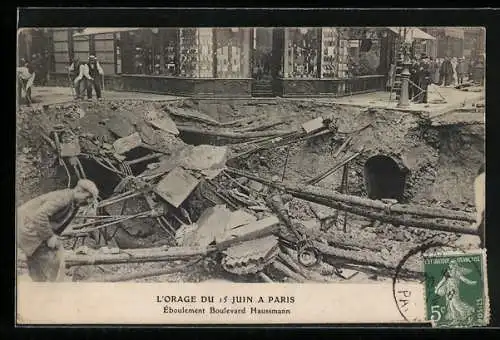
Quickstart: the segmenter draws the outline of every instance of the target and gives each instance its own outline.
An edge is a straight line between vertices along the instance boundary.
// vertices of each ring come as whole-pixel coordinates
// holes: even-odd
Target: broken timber
[[[205,256],[215,249],[211,248],[195,247],[171,247],[165,250],[164,246],[158,248],[153,248],[131,249],[123,250],[118,254],[105,254],[101,253],[83,254],[76,254],[71,251],[66,251],[66,266],[94,265],[107,264],[155,262],[187,259],[196,256]]]
[[[386,221],[403,225],[419,227],[450,232],[455,232],[476,235],[477,231],[465,226],[450,225],[435,221],[424,221],[413,219],[402,218],[392,214],[409,214],[421,217],[440,219],[445,219],[470,222],[475,222],[475,217],[473,214],[441,208],[436,208],[419,205],[407,204],[387,204],[380,201],[370,199],[351,195],[343,194],[333,191],[313,186],[302,186],[284,182],[279,183],[271,180],[261,178],[251,173],[232,168],[228,168],[226,171],[233,174],[246,177],[253,180],[278,189],[288,193],[295,197],[334,208],[348,211],[361,216],[380,219]],[[355,206],[383,210],[383,212],[377,213],[371,212],[366,209],[360,209],[352,206]]]
[[[282,130],[268,131],[260,131],[240,133],[236,133],[225,131],[211,131],[204,129],[200,129],[187,126],[178,125],[177,127],[180,132],[185,133],[193,133],[201,135],[209,136],[214,137],[219,137],[235,139],[246,139],[263,137],[274,136],[281,136],[289,134],[295,131]]]

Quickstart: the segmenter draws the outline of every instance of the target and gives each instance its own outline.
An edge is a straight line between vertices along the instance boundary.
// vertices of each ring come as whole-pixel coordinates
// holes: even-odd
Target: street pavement
[[[409,107],[399,108],[394,93],[389,101],[389,92],[376,92],[342,97],[320,98],[287,98],[287,100],[310,101],[326,104],[330,103],[344,105],[385,109],[392,109],[412,113],[425,113],[432,121],[434,125],[454,124],[458,122],[473,123],[485,123],[484,111],[485,95],[484,88],[480,88],[476,91],[465,91],[449,87],[430,86],[428,98],[429,104],[420,104],[410,103]],[[40,106],[74,102],[70,87],[34,87],[32,91],[33,106]],[[186,97],[135,92],[103,91],[103,100],[127,99],[151,101],[175,101]],[[476,103],[481,103],[483,108],[472,107]],[[267,102],[273,98],[266,98]]]
[[[32,90],[32,94],[33,106],[39,106],[65,103],[74,101],[70,87],[35,87]],[[147,93],[132,92],[112,91],[103,91],[102,96],[103,100],[110,99],[131,99],[140,100],[163,101],[177,100],[183,98],[169,95],[162,95]],[[96,100],[95,94],[93,100]]]

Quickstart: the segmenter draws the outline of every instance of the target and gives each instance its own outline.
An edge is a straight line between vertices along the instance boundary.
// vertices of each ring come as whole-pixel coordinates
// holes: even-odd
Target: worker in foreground
[[[35,78],[35,73],[34,69],[31,64],[23,59],[20,64],[21,65],[17,68],[18,88],[18,102],[19,104],[23,98],[29,107],[32,103],[31,94],[33,85]]]
[[[64,189],[51,192],[32,199],[18,208],[17,223],[17,233],[18,246],[26,255],[29,274],[32,280],[36,282],[53,281],[62,281],[64,277],[65,262],[64,257],[64,250],[61,242],[58,237],[75,215],[79,207],[96,201],[99,193],[95,184],[91,180],[81,179],[73,189]]]

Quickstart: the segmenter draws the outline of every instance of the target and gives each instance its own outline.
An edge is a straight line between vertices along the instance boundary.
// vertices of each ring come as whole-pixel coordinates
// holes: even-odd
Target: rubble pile
[[[280,105],[277,115],[262,116],[273,104],[248,104],[255,114],[243,116],[234,106],[212,106],[220,111],[211,115],[198,111],[199,105],[187,100],[176,103],[86,103],[48,108],[34,114],[31,124],[40,127],[38,133],[47,144],[69,185],[82,177],[90,178],[100,187],[101,198],[95,211],[79,214],[62,235],[68,239],[68,266],[75,268],[86,266],[129,266],[125,273],[113,267],[103,281],[135,280],[197,270],[209,276],[220,273],[248,281],[323,282],[353,279],[358,272],[389,277],[394,273],[404,255],[419,245],[430,240],[447,244],[454,242],[459,234],[475,234],[467,226],[475,220],[471,214],[449,209],[429,208],[426,201],[415,201],[422,192],[433,185],[439,152],[426,134],[426,121],[412,115],[380,110],[362,110],[353,116],[353,112],[339,107],[330,108],[326,115],[309,102],[296,105],[295,110],[308,110],[299,119]],[[393,161],[399,171],[408,173],[405,190],[400,199],[368,198],[366,161],[381,155]],[[400,275],[411,279],[421,277],[417,255],[403,266]],[[88,279],[93,275],[72,269],[73,280]],[[134,273],[139,263],[152,271]],[[18,162],[39,162],[28,157],[18,157]],[[387,139],[387,130],[392,132],[392,143]]]

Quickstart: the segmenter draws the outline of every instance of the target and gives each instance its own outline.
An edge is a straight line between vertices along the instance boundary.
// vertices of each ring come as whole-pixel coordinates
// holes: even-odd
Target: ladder
[[[395,100],[398,100],[401,92],[401,75],[403,68],[402,61],[398,60],[395,65],[393,75],[392,73],[393,80],[392,78],[392,83],[390,87],[390,91],[389,102],[390,100],[391,102],[393,93],[395,94]]]

